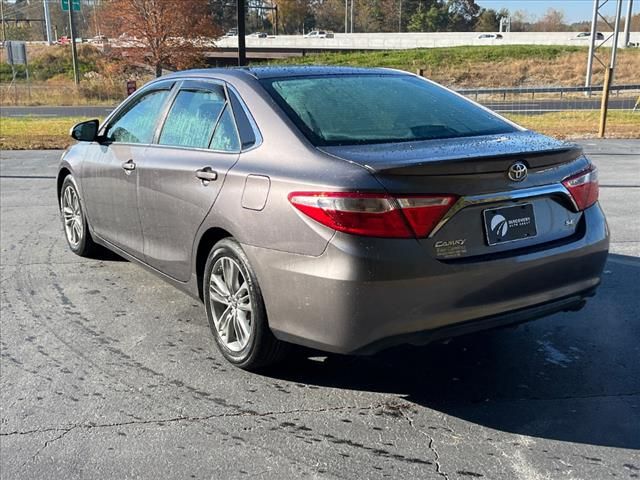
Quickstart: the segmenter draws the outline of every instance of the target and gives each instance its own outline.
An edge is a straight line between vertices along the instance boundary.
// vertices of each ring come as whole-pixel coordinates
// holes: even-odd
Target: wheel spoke
[[[69,187],[65,190],[64,195],[64,202],[68,207],[72,208],[70,197],[70,194],[71,188]]]
[[[228,330],[230,321],[232,317],[231,313],[232,309],[229,305],[220,316],[217,323],[218,323],[217,328],[220,335],[223,338],[228,342]]]
[[[79,223],[75,220],[72,226],[72,230],[74,234],[74,243],[78,243],[80,240],[81,236],[81,232]]]
[[[211,299],[216,302],[221,303],[225,305],[229,305],[229,300],[227,299],[227,295],[220,291],[219,287],[214,281],[212,277],[210,284],[210,288],[209,291]]]
[[[237,308],[242,311],[251,312],[252,308],[251,301],[248,289],[247,283],[243,281],[243,283],[240,287],[236,293]]]
[[[80,215],[81,210],[80,209],[80,205],[78,196],[74,191],[73,198],[73,206],[74,210],[77,215]]]
[[[78,243],[77,240],[76,233],[73,223],[70,227],[69,233],[70,237],[70,240],[72,244],[76,244]]]
[[[236,337],[238,341],[243,348],[245,346],[250,334],[250,330],[246,316],[243,312],[237,312],[235,319],[235,325]]]
[[[212,273],[211,278],[210,287],[215,290],[220,297],[225,298],[229,296],[229,292],[222,276]],[[226,300],[225,303],[229,303]]]
[[[235,340],[238,344],[238,346],[241,346],[243,342],[242,341],[242,331],[238,324],[238,320],[237,315],[234,315],[232,324],[234,335]]]
[[[229,294],[235,293],[237,287],[237,282],[238,270],[235,264],[232,260],[228,258],[224,258],[223,269],[224,278]]]

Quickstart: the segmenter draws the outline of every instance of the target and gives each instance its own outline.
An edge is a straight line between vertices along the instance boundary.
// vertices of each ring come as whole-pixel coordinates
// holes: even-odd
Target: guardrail
[[[533,99],[536,93],[559,93],[561,99],[565,93],[590,93],[600,92],[604,89],[602,85],[598,85],[587,87],[567,87],[563,86],[557,87],[518,87],[496,88],[460,89],[456,89],[456,92],[467,96],[474,95],[476,99],[480,95],[502,95],[505,99],[507,94],[531,94]],[[624,85],[615,85],[610,87],[610,91],[621,92],[619,91],[640,90],[640,84],[628,84]]]

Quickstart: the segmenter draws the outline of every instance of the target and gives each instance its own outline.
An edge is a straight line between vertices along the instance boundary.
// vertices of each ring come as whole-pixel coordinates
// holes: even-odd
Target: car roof
[[[238,67],[201,69],[187,70],[173,73],[160,78],[173,78],[197,75],[198,76],[208,76],[215,77],[220,75],[238,77],[249,75],[257,79],[267,79],[271,78],[313,76],[334,75],[394,75],[403,74],[410,75],[406,72],[403,72],[390,69],[376,68],[340,67],[334,66],[262,66],[258,67]]]

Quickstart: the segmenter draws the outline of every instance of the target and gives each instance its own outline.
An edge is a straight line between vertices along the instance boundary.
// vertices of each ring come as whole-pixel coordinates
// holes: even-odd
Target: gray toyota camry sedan
[[[103,246],[147,268],[169,282],[203,301],[213,336],[222,354],[233,364],[250,370],[279,361],[293,343],[337,353],[371,353],[398,344],[416,344],[582,308],[598,286],[608,250],[608,228],[598,201],[598,171],[578,147],[526,130],[444,87],[407,73],[393,70],[320,67],[267,67],[185,71],[153,80],[121,104],[100,126],[97,120],[77,124],[70,133],[78,142],[62,156],[57,182],[60,209],[67,241],[73,253],[90,257]]]

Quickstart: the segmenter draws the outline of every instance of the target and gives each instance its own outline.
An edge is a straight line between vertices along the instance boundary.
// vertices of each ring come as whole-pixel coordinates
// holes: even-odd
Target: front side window
[[[284,111],[313,144],[320,146],[403,142],[507,133],[517,131],[514,126],[463,98],[439,86],[409,75],[384,75],[360,74],[356,75],[336,75],[263,79],[262,84]]]
[[[164,104],[168,97],[170,92],[169,90],[156,90],[140,97],[127,111],[108,126],[105,135],[110,142],[119,143],[132,143],[147,144],[151,143],[154,135],[156,125]]]
[[[179,92],[168,114],[158,142],[163,145],[197,148],[208,148],[212,138],[215,127],[226,102],[224,91],[220,86],[209,90],[183,90]]]

